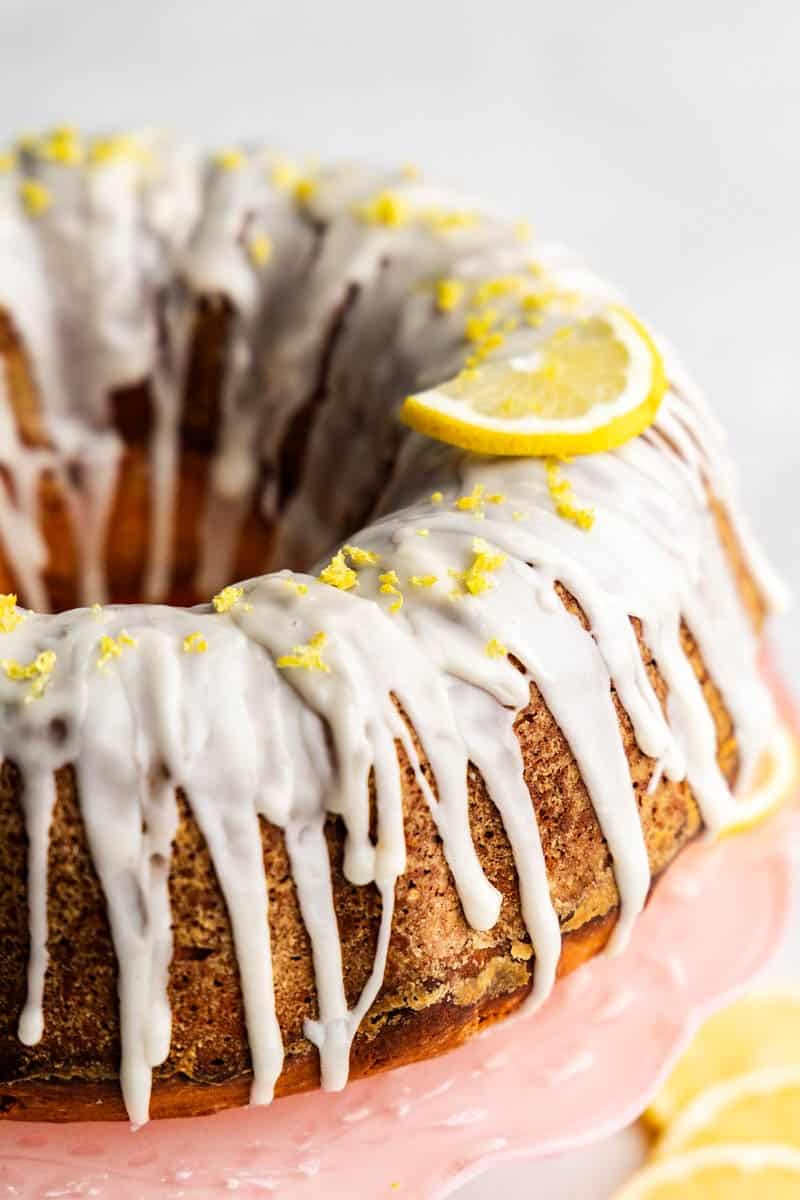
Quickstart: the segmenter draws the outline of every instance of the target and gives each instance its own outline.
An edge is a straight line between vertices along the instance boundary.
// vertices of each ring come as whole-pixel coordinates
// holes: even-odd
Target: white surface
[[[515,213],[532,217],[539,231],[575,244],[625,288],[640,311],[671,336],[709,392],[730,430],[754,524],[796,591],[800,594],[800,355],[796,283],[800,261],[800,5],[764,0],[757,5],[673,0],[669,5],[606,0],[606,4],[413,0],[394,5],[355,0],[279,3],[262,0],[85,0],[81,3],[5,0],[0,7],[0,140],[44,123],[69,120],[94,128],[162,122],[222,145],[240,136],[267,137],[297,148],[390,161],[414,161]],[[502,1188],[504,1198],[604,1197],[631,1150],[625,1140],[550,1167],[507,1166],[464,1190],[464,1200],[482,1200]],[[789,677],[800,669],[800,624],[795,613],[782,620],[778,633]],[[798,970],[800,918],[783,967]]]

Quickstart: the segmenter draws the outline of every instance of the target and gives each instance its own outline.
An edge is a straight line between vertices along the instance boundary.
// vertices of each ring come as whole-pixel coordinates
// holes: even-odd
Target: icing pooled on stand
[[[301,913],[311,943],[318,1009],[304,1031],[319,1050],[323,1087],[344,1087],[352,1039],[383,986],[397,881],[406,867],[400,746],[431,812],[467,922],[478,931],[496,925],[502,899],[483,871],[469,828],[468,768],[480,772],[508,835],[535,962],[529,1007],[540,1004],[554,984],[562,940],[514,723],[536,687],[568,743],[608,846],[621,903],[612,948],[622,948],[651,888],[648,858],[612,687],[658,780],[687,780],[711,832],[734,819],[737,801],[717,763],[717,731],[680,634],[685,622],[731,716],[739,751],[738,788],[746,792],[774,723],[773,701],[759,677],[757,641],[720,539],[711,497],[723,501],[764,598],[777,603],[780,592],[739,514],[724,440],[703,401],[667,351],[669,389],[653,426],[621,449],[564,463],[473,456],[405,434],[392,413],[400,397],[495,355],[525,355],[574,314],[597,313],[615,294],[561,247],[522,242],[511,224],[406,175],[336,167],[304,173],[270,151],[229,151],[210,161],[157,135],[87,147],[67,132],[29,152],[0,181],[0,306],[11,314],[34,365],[48,437],[35,446],[20,440],[9,388],[0,370],[2,462],[14,485],[0,503],[0,537],[28,600],[47,608],[35,486],[40,471],[57,471],[80,532],[83,599],[102,602],[108,591],[103,554],[121,447],[107,404],[113,390],[147,378],[155,402],[150,452],[153,501],[145,592],[154,601],[170,594],[182,405],[197,298],[222,295],[233,313],[196,582],[215,601],[193,608],[106,605],[52,615],[18,609],[6,599],[0,638],[0,752],[23,773],[31,940],[27,995],[18,1034],[29,1045],[41,1039],[47,955],[47,857],[57,769],[73,764],[90,853],[104,893],[119,972],[122,1091],[132,1122],[147,1121],[152,1070],[169,1055],[170,863],[181,789],[205,838],[232,925],[253,1070],[252,1102],[267,1103],[282,1069],[283,1047],[275,1006],[260,817],[283,830]],[[331,814],[345,827],[344,876],[354,886],[376,885],[382,907],[372,969],[355,1003],[348,1004],[324,823]],[[255,501],[263,518],[277,523],[277,562],[319,563],[309,574],[281,571],[225,587],[244,519]],[[290,428],[313,402],[313,419],[293,482],[279,472]],[[669,690],[665,710],[649,680],[631,618],[635,618]],[[374,519],[339,547],[349,527],[371,513]],[[564,605],[562,588],[579,604],[586,626]]]

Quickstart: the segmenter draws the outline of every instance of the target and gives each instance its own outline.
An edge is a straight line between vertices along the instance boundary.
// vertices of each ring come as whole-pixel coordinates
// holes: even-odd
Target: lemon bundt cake
[[[265,149],[228,150],[210,159],[159,134],[88,141],[66,128],[22,143],[0,173],[0,754],[0,1112],[10,1119],[79,1120],[195,1114],[323,1085],[437,1054],[521,1005],[537,1006],[561,974],[627,935],[657,877],[700,830],[724,827],[747,790],[776,718],[758,667],[760,625],[780,592],[738,512],[723,434],[678,363],[573,255],[404,171],[299,165]],[[408,394],[407,421],[467,450],[408,431],[396,414]],[[574,391],[594,402],[556,419]]]

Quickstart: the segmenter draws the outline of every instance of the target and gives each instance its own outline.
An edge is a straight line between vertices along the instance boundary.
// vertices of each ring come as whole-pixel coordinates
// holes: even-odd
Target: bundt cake
[[[207,156],[157,133],[86,141],[68,127],[22,141],[0,170],[0,753],[0,1113],[11,1119],[80,1120],[196,1114],[345,1080],[442,1052],[521,1005],[538,1005],[561,975],[610,944],[621,948],[657,877],[701,830],[724,827],[752,779],[776,716],[758,667],[760,626],[780,593],[739,513],[723,434],[669,348],[659,343],[667,380],[653,424],[618,448],[569,460],[477,455],[410,432],[396,417],[402,398],[497,361],[530,354],[567,323],[601,314],[619,298],[572,254],[423,181],[412,168],[389,172],[297,162],[255,146]]]

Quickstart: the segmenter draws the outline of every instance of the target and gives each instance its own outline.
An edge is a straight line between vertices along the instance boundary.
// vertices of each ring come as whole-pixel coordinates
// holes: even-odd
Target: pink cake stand
[[[536,1158],[575,1148],[619,1130],[640,1113],[705,1015],[739,990],[763,966],[780,942],[789,908],[793,846],[800,830],[796,804],[748,834],[690,847],[659,884],[623,956],[593,960],[562,982],[539,1014],[502,1023],[449,1056],[355,1083],[338,1095],[311,1094],[282,1100],[270,1108],[233,1111],[211,1117],[155,1122],[133,1134],[126,1124],[47,1125],[6,1122],[0,1126],[0,1196],[5,1200],[59,1200],[70,1196],[111,1200],[218,1200],[229,1193],[246,1199],[315,1200],[319,1198],[440,1200],[495,1161],[516,1157]],[[781,696],[784,719],[793,722],[786,697]]]

